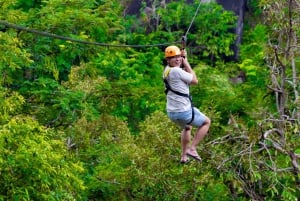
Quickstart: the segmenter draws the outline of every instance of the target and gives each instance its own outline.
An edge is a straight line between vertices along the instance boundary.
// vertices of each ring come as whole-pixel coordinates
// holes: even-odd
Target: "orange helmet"
[[[168,46],[165,50],[165,56],[166,58],[176,56],[181,55],[181,53],[180,49],[176,46]]]

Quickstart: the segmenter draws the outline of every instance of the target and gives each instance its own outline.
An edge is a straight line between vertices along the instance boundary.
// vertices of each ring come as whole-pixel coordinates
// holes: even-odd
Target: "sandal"
[[[184,160],[181,160],[180,163],[182,164],[186,164],[190,163],[190,160],[188,159]]]
[[[187,153],[187,155],[198,161],[199,161],[203,160],[201,158],[196,151],[192,151],[190,149]]]

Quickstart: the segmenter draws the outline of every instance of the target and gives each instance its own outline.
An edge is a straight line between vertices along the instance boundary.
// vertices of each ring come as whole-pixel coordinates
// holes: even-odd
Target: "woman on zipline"
[[[191,98],[189,94],[189,85],[194,85],[198,84],[198,80],[196,75],[189,64],[185,50],[181,50],[176,46],[168,46],[165,50],[165,57],[168,65],[164,68],[163,76],[166,88],[167,100],[166,106],[168,117],[174,122],[182,128],[181,137],[181,144],[182,152],[180,162],[184,164],[189,162],[188,156],[193,158],[196,160],[201,161],[201,158],[197,152],[196,148],[199,143],[204,137],[207,133],[209,129],[210,125],[210,119],[203,114],[195,107],[192,104]],[[191,144],[190,145],[191,138],[191,134],[192,126],[196,126],[197,128],[196,132]]]

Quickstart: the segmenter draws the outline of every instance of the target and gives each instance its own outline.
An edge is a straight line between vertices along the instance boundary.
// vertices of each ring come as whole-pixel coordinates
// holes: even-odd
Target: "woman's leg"
[[[201,161],[201,158],[197,152],[196,148],[197,146],[204,137],[208,132],[210,125],[210,119],[208,118],[206,118],[205,122],[199,127],[198,128],[196,132],[190,147],[187,151],[186,153],[190,156],[197,160]]]
[[[207,134],[211,123],[209,118],[206,118],[205,122],[198,128],[193,139],[190,149],[192,151],[196,151],[196,148],[197,146],[204,137]]]
[[[187,161],[187,151],[189,147],[189,145],[191,138],[191,126],[189,126],[187,127],[182,130],[181,137],[181,146],[182,150],[181,161]]]

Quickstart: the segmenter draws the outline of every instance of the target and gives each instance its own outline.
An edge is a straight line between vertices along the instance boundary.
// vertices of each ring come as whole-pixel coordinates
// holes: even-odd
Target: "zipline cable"
[[[10,23],[6,21],[0,20],[0,24],[1,24],[7,27],[32,33],[38,35],[64,40],[79,43],[90,45],[102,46],[109,47],[118,47],[123,48],[130,47],[137,48],[148,47],[167,46],[173,43],[164,43],[160,44],[140,45],[129,45],[115,44],[111,44],[95,42],[87,41],[59,35],[33,29]],[[190,24],[184,36],[182,36],[181,44],[183,49],[185,48],[185,45],[189,31],[198,13],[201,4],[201,0],[199,0],[199,4]],[[174,43],[179,43],[179,41],[175,41]]]
[[[118,47],[123,48],[130,47],[139,48],[146,47],[165,46],[172,44],[174,43],[171,43],[154,44],[146,45],[129,45],[115,44],[111,44],[95,42],[88,41],[77,39],[72,38],[54,34],[46,32],[28,28],[14,24],[10,23],[6,21],[0,20],[0,24],[1,24],[7,27],[11,28],[28,32],[39,35],[63,40],[79,43],[90,45],[102,46],[109,47]],[[179,41],[175,42],[175,43],[179,43],[177,42]]]
[[[199,0],[199,3],[194,15],[190,24],[184,36],[185,37],[187,37],[187,35],[192,25],[193,24],[196,17],[199,11],[201,3],[201,0]]]
[[[201,0],[199,0],[199,3],[194,15],[188,28],[186,32],[182,37],[181,44],[181,48],[184,49],[185,49],[185,45],[187,40],[187,36],[193,23],[194,23],[194,21],[199,11],[201,3]]]

